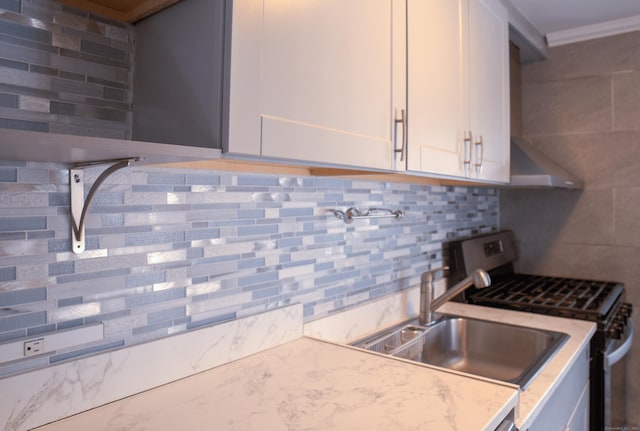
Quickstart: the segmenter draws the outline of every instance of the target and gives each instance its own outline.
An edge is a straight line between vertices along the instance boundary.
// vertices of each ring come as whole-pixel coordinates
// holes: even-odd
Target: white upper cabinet
[[[408,170],[443,176],[494,182],[509,182],[509,87],[508,18],[506,9],[496,0],[408,0],[408,50],[407,54],[408,108]]]
[[[238,0],[233,2],[230,85],[229,152],[273,158],[388,170],[394,169],[396,140],[401,147],[405,128],[394,121],[396,114],[399,119],[404,108],[404,43],[395,43],[397,38],[404,40],[404,1],[390,0]]]
[[[509,71],[508,12],[498,0],[469,0],[469,111],[470,121],[469,129],[473,137],[472,177],[484,180],[509,183],[510,147],[510,116]]]
[[[407,8],[408,26],[407,56],[408,106],[408,170],[435,174],[455,176],[464,176],[463,163],[465,122],[466,121],[463,84],[467,76],[462,61],[463,36],[460,31],[463,14],[461,0],[408,0]]]
[[[407,171],[434,176],[493,182],[509,182],[508,22],[506,9],[496,0],[184,0],[144,20],[136,25],[137,39],[134,117],[134,136],[138,139],[220,149],[231,157],[387,171]]]

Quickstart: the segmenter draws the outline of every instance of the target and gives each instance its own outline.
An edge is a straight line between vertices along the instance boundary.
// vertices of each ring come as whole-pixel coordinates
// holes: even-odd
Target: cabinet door
[[[260,84],[261,156],[385,169],[393,168],[393,63],[394,3],[400,3],[392,0],[263,0],[261,69]]]
[[[483,180],[509,182],[510,141],[509,120],[509,62],[508,39],[508,15],[505,7],[496,0],[469,0],[469,101],[470,129],[473,135],[473,157],[472,177]]]
[[[589,392],[590,386],[588,381],[583,390],[575,409],[572,414],[567,425],[563,431],[585,431],[589,429],[589,403],[590,399]]]
[[[408,157],[407,170],[454,176],[464,176],[465,139],[466,127],[468,121],[465,98],[465,84],[467,77],[462,60],[464,40],[461,31],[463,24],[462,20],[466,19],[463,0],[407,0],[407,55]],[[470,149],[467,142],[467,157]]]

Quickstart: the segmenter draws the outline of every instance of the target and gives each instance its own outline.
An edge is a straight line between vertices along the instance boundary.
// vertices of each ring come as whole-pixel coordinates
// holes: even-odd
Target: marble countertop
[[[523,392],[515,386],[487,379],[475,378],[350,347],[346,343],[415,317],[419,300],[419,288],[412,288],[325,318],[302,324],[302,308],[299,304],[181,335],[67,363],[2,380],[7,391],[0,392],[0,422],[5,421],[11,431],[37,429],[41,431],[110,430],[172,430],[178,429],[281,430],[371,430],[436,429],[441,430],[494,429],[506,414],[514,409],[518,428],[525,429],[531,425],[587,344],[595,329],[593,323],[455,303],[444,304],[440,312],[565,332],[571,336]]]
[[[301,338],[201,373],[39,428],[40,431],[165,430],[187,429],[192,430],[216,429],[233,430],[414,430],[418,429],[449,430],[493,430],[507,413],[517,405],[519,392],[511,387],[415,366],[342,346],[307,338]]]
[[[526,429],[534,422],[548,400],[589,342],[595,330],[595,325],[591,322],[540,315],[452,302],[443,305],[438,311],[443,313],[549,330],[566,333],[570,337],[532,381],[524,391],[520,391],[516,425],[520,429]],[[349,343],[386,328],[417,317],[419,309],[419,288],[412,288],[350,310],[305,324],[304,333],[308,336],[341,344]],[[417,367],[430,367],[429,365],[413,364]]]
[[[518,325],[566,333],[570,337],[532,381],[525,390],[520,392],[519,414],[516,420],[517,429],[527,429],[535,420],[554,391],[588,344],[595,331],[595,323],[572,319],[559,318],[543,315],[456,303],[449,303],[442,307],[441,311],[450,314]]]

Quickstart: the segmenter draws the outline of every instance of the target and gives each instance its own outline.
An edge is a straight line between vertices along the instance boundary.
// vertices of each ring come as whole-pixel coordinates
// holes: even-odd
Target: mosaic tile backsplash
[[[132,26],[107,19],[49,0],[0,0],[0,127],[26,130],[123,139],[130,138],[134,43],[134,32]]]
[[[329,178],[259,175],[133,166],[115,173],[102,185],[93,202],[87,221],[87,250],[78,256],[71,252],[68,171],[64,165],[25,162],[5,162],[0,165],[0,343],[100,322],[104,323],[105,339],[100,342],[0,365],[1,376],[167,336],[261,312],[292,303],[302,303],[307,321],[419,284],[420,274],[431,265],[442,264],[442,242],[452,238],[496,230],[498,221],[498,193],[495,189],[414,185]],[[335,217],[330,209],[381,207],[404,210],[404,219],[369,219],[347,224]],[[87,189],[104,168],[94,167],[84,171]]]

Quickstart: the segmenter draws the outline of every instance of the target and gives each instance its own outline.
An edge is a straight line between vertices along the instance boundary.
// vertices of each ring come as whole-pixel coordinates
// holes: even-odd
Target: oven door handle
[[[629,324],[628,327],[627,335],[624,342],[621,345],[611,352],[610,352],[605,355],[605,367],[609,368],[625,356],[629,351],[631,347],[633,339],[633,328],[631,324]]]

